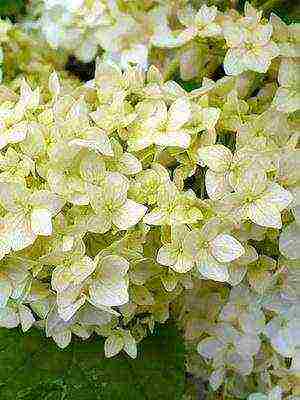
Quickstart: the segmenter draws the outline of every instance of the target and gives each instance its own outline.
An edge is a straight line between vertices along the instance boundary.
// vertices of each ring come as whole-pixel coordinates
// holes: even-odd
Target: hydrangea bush
[[[174,317],[185,334],[188,371],[209,381],[211,388],[234,398],[254,400],[297,400],[300,395],[300,243],[299,188],[300,24],[285,25],[275,14],[268,20],[247,2],[243,16],[233,9],[204,4],[196,5],[186,1],[65,1],[45,0],[31,5],[37,19],[29,26],[40,27],[51,46],[66,50],[56,52],[46,46],[43,38],[28,30],[29,22],[8,30],[7,22],[1,21],[0,40],[8,42],[4,45],[5,82],[0,88],[0,326],[10,328],[20,326],[24,332],[35,326],[40,328],[62,348],[68,346],[74,335],[86,339],[95,334],[105,337],[105,355],[111,357],[123,351],[133,358],[137,356],[137,344],[158,325]],[[85,62],[95,56],[99,44],[105,52],[97,59],[94,79],[83,83],[62,70],[68,53],[74,53]],[[191,79],[200,82],[189,91],[181,82]],[[17,68],[12,68],[16,48],[20,62]]]

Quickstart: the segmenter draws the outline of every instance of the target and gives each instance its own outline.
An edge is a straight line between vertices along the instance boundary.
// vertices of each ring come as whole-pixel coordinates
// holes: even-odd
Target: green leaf
[[[84,342],[74,340],[72,344],[64,350],[60,350],[37,330],[31,330],[29,334],[23,334],[16,330],[0,329],[0,398],[7,400],[127,400],[167,400],[171,399],[178,400],[182,398],[184,389],[184,350],[180,336],[174,327],[169,326],[160,329],[157,335],[146,339],[140,344],[137,359],[133,360],[123,354],[111,359],[105,359],[103,339],[95,338]]]
[[[25,1],[23,0],[0,0],[0,16],[5,17],[9,17],[13,19],[13,20],[18,16],[25,13]]]

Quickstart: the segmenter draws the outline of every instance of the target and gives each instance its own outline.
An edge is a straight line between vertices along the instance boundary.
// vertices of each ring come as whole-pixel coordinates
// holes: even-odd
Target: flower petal
[[[220,234],[215,237],[211,243],[211,250],[212,254],[219,262],[223,263],[227,263],[232,261],[238,258],[243,255],[245,251],[243,246],[236,239],[230,235],[226,234]]]
[[[200,274],[205,278],[220,282],[225,282],[229,279],[229,275],[227,265],[220,263],[204,249],[199,256],[196,262],[197,269]]]
[[[249,218],[250,220],[259,225],[267,227],[276,228],[280,229],[282,226],[281,216],[280,212],[277,207],[271,204],[266,203],[260,200],[251,203],[244,208],[244,216]]]
[[[34,208],[31,213],[31,228],[33,232],[35,235],[39,235],[50,236],[52,233],[52,219],[51,214],[49,210],[45,208]]]
[[[113,215],[112,222],[121,230],[125,230],[137,224],[143,217],[147,211],[147,207],[132,200],[128,199]]]
[[[201,147],[198,151],[198,160],[208,166],[212,171],[221,173],[227,171],[231,163],[233,157],[231,151],[226,147],[222,145],[213,145]]]

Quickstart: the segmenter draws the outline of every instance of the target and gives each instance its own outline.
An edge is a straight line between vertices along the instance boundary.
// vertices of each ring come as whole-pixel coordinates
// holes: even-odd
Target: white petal
[[[125,230],[137,224],[143,217],[147,211],[147,207],[141,204],[134,202],[133,200],[127,199],[124,205],[120,207],[118,211],[113,214],[113,223],[121,230]]]
[[[109,255],[104,257],[100,253],[100,255],[95,257],[95,262],[101,270],[101,281],[108,283],[113,282],[117,282],[124,276],[125,276],[129,269],[129,262],[124,258],[120,256],[114,255]]]
[[[53,270],[51,280],[51,285],[54,290],[58,292],[61,292],[67,289],[67,287],[71,284],[73,277],[72,273],[68,267],[63,265],[59,265]]]
[[[112,223],[111,218],[111,217],[108,213],[103,210],[97,210],[97,213],[89,218],[87,222],[87,230],[94,233],[104,233],[108,232],[111,228]]]
[[[86,298],[87,296],[83,294],[77,301],[66,307],[62,308],[59,307],[58,310],[59,316],[66,322],[70,320],[82,306],[83,305],[85,304]]]
[[[276,183],[272,183],[268,188],[264,195],[260,198],[266,205],[270,205],[274,206],[280,211],[281,211],[286,208],[290,205],[293,199],[293,197],[291,193]]]
[[[223,62],[225,73],[228,75],[238,75],[245,71],[248,68],[246,68],[243,60],[245,55],[245,51],[241,49],[237,49],[233,48],[234,49],[229,49],[226,54]]]
[[[138,173],[142,171],[142,165],[139,159],[133,155],[129,153],[124,153],[120,159],[118,160],[119,166],[119,170],[120,172],[125,174],[126,175],[133,175]]]
[[[15,251],[21,250],[31,245],[35,240],[37,236],[32,232],[30,221],[23,214],[19,213],[9,217],[8,222],[10,228],[9,231],[9,241],[11,248]]]
[[[101,154],[109,156],[113,156],[113,150],[109,140],[107,136],[103,136],[98,139],[99,140],[91,139],[74,139],[69,142],[69,146],[74,146],[87,148],[91,150],[93,150]]]
[[[188,148],[191,140],[190,134],[187,132],[183,130],[179,131],[167,131],[169,132],[159,134],[154,140],[154,143],[159,146],[163,146],[167,147],[170,146],[175,147]]]
[[[214,145],[210,146],[206,146],[202,147],[198,150],[198,159],[210,168],[212,171],[221,173],[227,171],[231,163],[233,157],[231,151],[226,147],[222,145]]]
[[[244,65],[245,65],[245,69],[255,71],[261,73],[266,73],[269,68],[271,61],[270,57],[263,52],[262,48],[259,52],[255,51],[247,51],[243,59]]]
[[[219,262],[223,263],[227,263],[232,261],[238,258],[243,255],[245,251],[242,245],[233,237],[227,234],[221,234],[215,237],[211,243],[211,250],[212,254]]]
[[[70,344],[72,335],[70,330],[66,330],[64,331],[55,333],[52,336],[53,339],[60,348],[63,349],[65,348]]]
[[[167,223],[168,219],[167,217],[168,217],[167,213],[165,211],[158,208],[155,208],[154,210],[145,215],[144,219],[143,217],[143,221],[145,224],[154,225],[162,225]]]
[[[26,137],[28,129],[28,124],[23,122],[20,123],[15,125],[7,131],[7,136],[9,144],[10,143],[18,143],[24,140]]]
[[[170,131],[176,131],[180,129],[186,122],[188,122],[191,116],[191,107],[189,101],[185,98],[181,98],[177,100],[170,106],[170,108],[168,112],[168,120],[169,118],[167,130]]]
[[[2,308],[0,308],[0,327],[11,328],[17,327],[19,323],[19,320],[18,315],[16,311],[13,307],[9,306]]]
[[[214,338],[207,338],[198,343],[197,350],[197,351],[202,357],[210,359],[217,357],[218,353],[223,350],[223,344],[218,339]]]
[[[51,214],[49,210],[45,208],[34,208],[31,213],[31,226],[32,230],[35,235],[39,235],[50,236],[52,233],[52,219]]]
[[[21,304],[20,304],[18,308],[20,321],[23,333],[29,330],[31,328],[35,321],[35,319],[32,314],[31,310],[27,307]]]
[[[176,272],[181,273],[185,273],[189,271],[194,267],[194,263],[192,259],[184,255],[179,255],[175,264],[169,267],[172,269]]]
[[[8,299],[12,293],[13,288],[9,280],[4,277],[1,277],[0,282],[0,308],[6,307]]]
[[[96,281],[91,284],[89,290],[90,296],[93,304],[97,306],[98,305],[102,305],[110,307],[115,306],[119,306],[128,303],[129,299],[128,288],[128,282],[123,279],[118,282],[113,283],[109,285],[108,284],[104,284],[100,281]]]
[[[162,265],[169,266],[175,265],[175,264],[177,261],[178,257],[176,249],[170,244],[166,245],[165,245],[160,248],[157,255],[157,262]]]
[[[225,175],[221,174],[214,173],[213,171],[209,170],[207,170],[205,177],[205,184],[207,193],[210,198],[214,200],[218,200],[222,198],[223,196],[231,191],[231,187],[230,186],[227,182]]]
[[[284,228],[280,236],[279,241],[279,248],[281,253],[286,257],[290,259],[300,259],[300,226],[298,223],[294,222]]]
[[[273,205],[268,204],[263,201],[258,200],[251,203],[245,208],[245,217],[247,217],[256,224],[267,227],[276,228],[280,229],[282,226],[281,215],[279,209]]]
[[[75,262],[70,265],[69,270],[71,273],[73,277],[73,282],[75,285],[79,285],[81,283],[93,273],[96,267],[94,260],[87,256],[84,256],[79,260]]]
[[[197,268],[198,270],[205,278],[214,280],[215,281],[224,282],[228,280],[229,279],[229,275],[228,271],[227,266],[228,265],[219,263],[215,258],[205,251],[202,251],[198,258],[196,262]]]
[[[123,340],[124,338],[124,346],[123,350],[132,358],[135,359],[137,356],[137,345],[136,341],[132,335],[130,334],[125,334]]]

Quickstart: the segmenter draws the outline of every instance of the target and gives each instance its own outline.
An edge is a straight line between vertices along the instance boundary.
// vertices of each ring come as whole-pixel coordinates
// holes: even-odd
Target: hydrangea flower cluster
[[[49,43],[54,48],[61,48],[85,62],[91,61],[96,55],[100,47],[106,52],[106,57],[119,63],[124,68],[130,63],[136,63],[147,69],[150,39],[152,35],[164,32],[168,26],[168,16],[185,1],[179,1],[173,5],[172,2],[149,0],[142,1],[138,0],[69,0],[65,1],[55,0],[38,0],[31,3],[30,12],[35,22],[29,22],[34,28],[38,28]]]
[[[84,83],[69,76],[49,49],[38,58],[36,51],[23,45],[28,34],[16,30],[7,44],[5,57],[9,66],[13,48],[23,47],[26,56],[17,73],[0,86],[0,327],[12,328],[20,326],[24,332],[35,326],[40,328],[62,348],[68,346],[74,335],[86,339],[95,334],[105,337],[105,354],[109,358],[124,350],[131,358],[137,357],[137,344],[154,329],[156,323],[165,323],[172,314],[185,333],[188,369],[206,380],[217,391],[223,383],[232,398],[243,398],[240,393],[252,393],[248,399],[298,399],[300,383],[300,307],[299,128],[298,115],[300,107],[299,88],[299,25],[286,25],[275,15],[268,21],[247,2],[244,17],[232,10],[222,13],[214,6],[202,6],[196,11],[186,2],[162,2],[66,1],[62,9],[61,2],[47,0],[41,19],[47,39],[71,52],[75,43],[80,58],[91,59],[97,50],[89,45],[91,38],[101,37],[106,56],[97,59],[94,79]],[[208,62],[201,85],[189,91],[166,74],[165,62],[172,59],[186,78],[197,73],[199,55]],[[157,34],[142,19],[140,27],[121,22],[129,19],[130,9],[147,19],[164,18]],[[128,55],[120,44],[125,42],[131,46],[144,46],[143,62]],[[149,45],[162,48],[154,65],[147,67]],[[225,76],[213,79],[218,63],[223,63]],[[43,47],[41,39],[33,37],[31,42]]]

